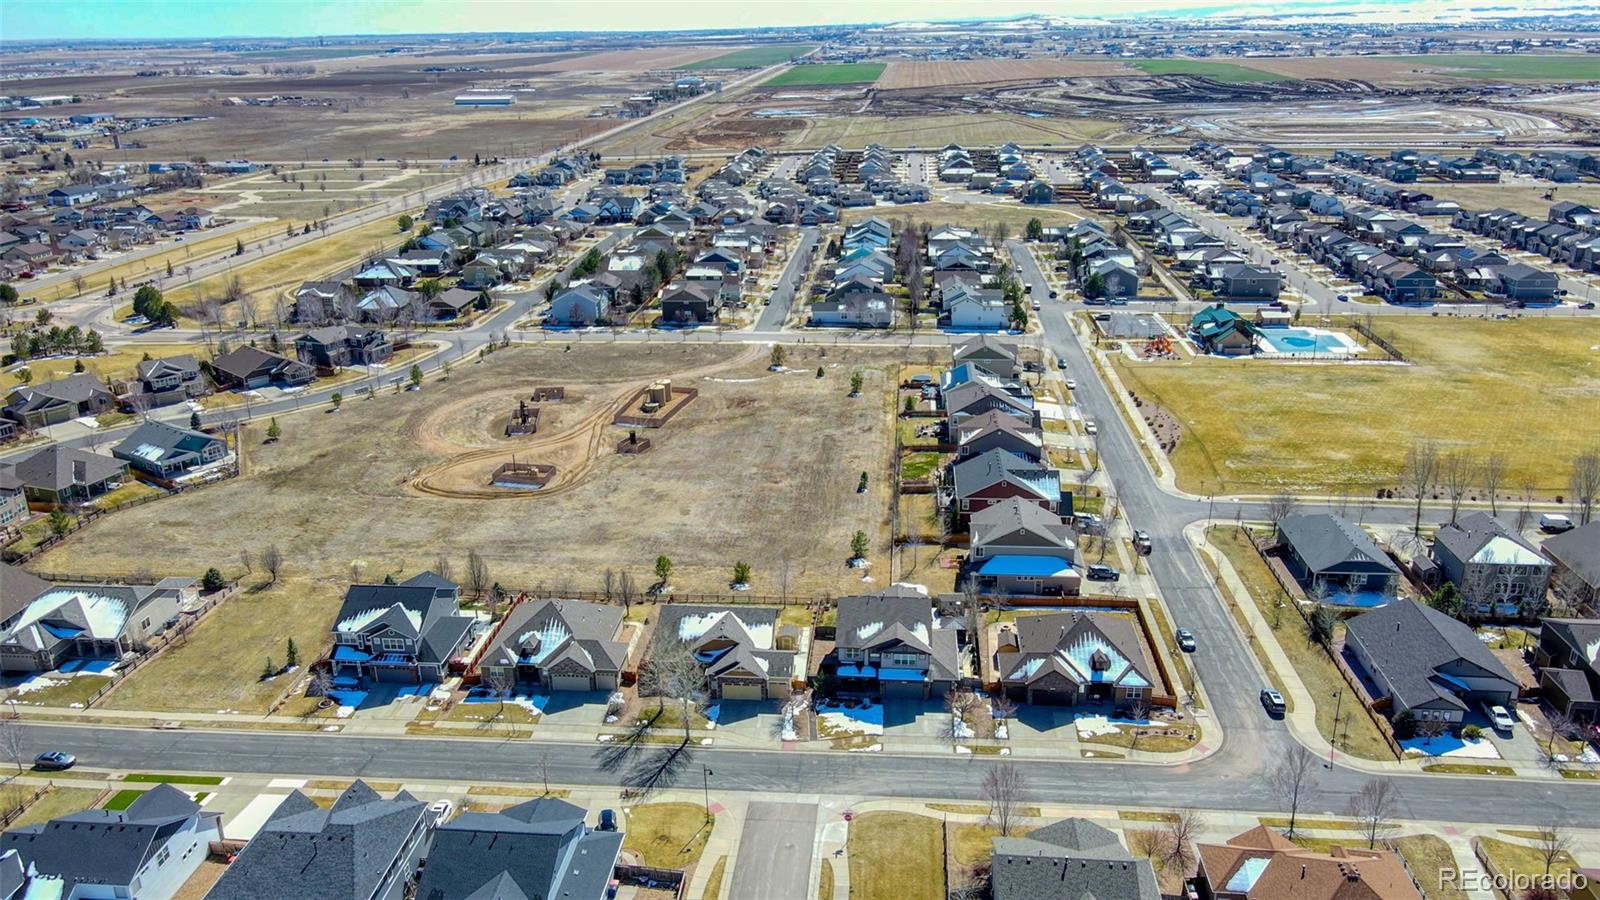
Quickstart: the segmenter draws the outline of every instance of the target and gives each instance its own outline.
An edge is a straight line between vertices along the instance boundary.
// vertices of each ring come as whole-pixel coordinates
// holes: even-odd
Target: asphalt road
[[[819,229],[814,226],[802,229],[800,242],[792,255],[770,297],[770,302],[765,305],[756,325],[756,330],[762,332],[774,332],[782,329],[796,294],[796,290],[803,279],[819,237]]]
[[[811,882],[819,805],[811,804],[758,801],[750,804],[745,816],[729,896],[741,900],[808,900],[816,895]]]

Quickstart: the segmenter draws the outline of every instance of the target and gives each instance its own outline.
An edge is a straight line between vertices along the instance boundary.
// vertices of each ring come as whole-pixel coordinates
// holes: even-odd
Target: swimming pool
[[[1259,332],[1266,351],[1287,356],[1303,356],[1354,355],[1359,352],[1359,345],[1342,333],[1320,329],[1291,326],[1261,328]]]
[[[1393,598],[1380,592],[1374,591],[1334,591],[1327,596],[1325,602],[1331,606],[1352,608],[1371,609],[1383,606],[1390,602]]]

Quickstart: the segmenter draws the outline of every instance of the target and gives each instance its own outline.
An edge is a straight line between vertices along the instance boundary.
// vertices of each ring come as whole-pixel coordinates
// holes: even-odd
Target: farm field
[[[1012,140],[1027,144],[1054,144],[1064,147],[1086,141],[1110,140],[1122,131],[1122,125],[1112,121],[1080,117],[1050,117],[1038,118],[1002,113],[981,113],[974,115],[913,116],[896,117],[874,116],[830,116],[786,121],[796,132],[785,134],[781,145],[786,148],[811,148],[833,143],[852,148],[877,142],[896,147],[915,146],[939,147],[951,141],[969,145],[990,145]],[[769,120],[767,124],[778,125],[779,121]]]
[[[753,47],[734,51],[676,66],[680,69],[749,68],[761,68],[781,63],[815,49],[816,44],[782,44]]]
[[[886,579],[892,353],[792,351],[790,374],[768,375],[766,349],[672,344],[620,347],[552,344],[503,349],[489,363],[457,366],[445,381],[430,380],[418,391],[347,400],[337,415],[317,412],[279,418],[283,440],[263,446],[260,426],[246,430],[247,474],[223,484],[110,515],[52,550],[38,566],[106,573],[189,571],[202,563],[219,565],[231,577],[239,550],[277,541],[297,588],[280,596],[296,610],[278,621],[282,631],[332,613],[354,562],[369,579],[414,571],[443,555],[460,566],[471,548],[485,555],[495,579],[510,588],[566,586],[594,590],[608,567],[646,584],[658,553],[674,559],[673,585],[680,591],[725,591],[734,561],[750,563],[755,593],[778,592],[786,563],[790,595],[860,590],[859,572],[845,567],[851,535],[859,528],[871,536],[877,581]],[[559,447],[538,460],[517,448],[580,429],[604,399],[663,375],[701,394],[663,429],[639,429],[655,446],[642,456],[617,457],[611,449],[628,432],[606,424],[587,463]],[[481,451],[573,467],[571,482],[546,495],[495,491],[494,499],[455,499],[420,493],[411,483],[423,472]],[[506,439],[502,426],[515,401],[543,383],[566,385],[568,401],[548,405],[550,426],[533,438]],[[866,375],[866,397],[848,399],[849,375],[858,368]],[[252,656],[281,651],[281,638],[256,641]],[[154,526],[168,533],[158,548],[140,537]],[[253,658],[241,675],[252,680],[262,662]],[[869,472],[869,492],[855,491],[861,471]]]
[[[1035,59],[1017,59],[926,62],[918,61],[891,61],[875,86],[881,90],[912,89],[972,84],[985,84],[1060,78],[1109,76],[1130,73],[1126,65],[1115,61],[1039,58]]]
[[[1425,67],[1449,76],[1489,80],[1600,81],[1600,61],[1587,54],[1570,53],[1565,54],[1451,54],[1395,57],[1400,61],[1409,65]]]
[[[844,64],[823,64],[795,66],[764,82],[763,87],[814,85],[868,84],[874,82],[884,71],[885,63],[848,63]]]
[[[538,65],[541,70],[552,72],[642,72],[647,70],[667,68],[691,68],[696,63],[720,52],[722,48],[705,46],[674,46],[639,48],[579,54],[568,54],[559,59]]]
[[[1269,82],[1291,80],[1289,76],[1229,62],[1175,58],[1135,60],[1130,64],[1146,73],[1160,75],[1172,74],[1201,76],[1225,83]]]
[[[1174,413],[1184,430],[1172,458],[1181,488],[1199,492],[1349,491],[1352,497],[1371,496],[1374,487],[1394,487],[1407,448],[1419,440],[1435,440],[1441,448],[1504,453],[1507,464],[1503,492],[1521,494],[1523,484],[1533,484],[1537,498],[1566,494],[1569,462],[1579,452],[1600,446],[1600,418],[1589,413],[1600,400],[1600,324],[1589,320],[1553,319],[1496,320],[1397,317],[1383,320],[1377,328],[1415,362],[1409,366],[1330,364],[1296,365],[1202,358],[1180,363],[1131,363],[1117,357],[1116,368],[1127,388]],[[1486,415],[1484,399],[1490,396],[1502,414]]]

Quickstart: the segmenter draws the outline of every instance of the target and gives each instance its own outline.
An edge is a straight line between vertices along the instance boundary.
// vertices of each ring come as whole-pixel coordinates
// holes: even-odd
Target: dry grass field
[[[375,163],[357,169],[345,163],[332,165],[300,163],[283,167],[278,175],[267,171],[212,184],[199,191],[179,191],[156,198],[148,204],[157,210],[200,206],[229,217],[271,217],[301,224],[400,197],[466,174],[470,161],[449,167],[431,163],[399,170],[398,166]]]
[[[875,86],[881,90],[912,89],[959,85],[986,84],[1074,77],[1092,77],[1131,74],[1130,70],[1121,62],[1056,58],[1016,59],[927,62],[913,61],[892,61]]]
[[[1419,185],[1418,189],[1431,193],[1437,198],[1455,200],[1466,210],[1485,210],[1500,207],[1541,219],[1546,217],[1552,201],[1542,198],[1552,187],[1508,177],[1502,184],[1480,184],[1426,183]],[[1556,201],[1568,200],[1589,205],[1600,205],[1600,184],[1562,184],[1555,189]]]
[[[1566,493],[1570,462],[1579,452],[1600,446],[1600,325],[1588,319],[1526,319],[1513,321],[1395,317],[1382,320],[1379,328],[1415,361],[1411,366],[1272,363],[1202,358],[1180,363],[1116,363],[1126,387],[1170,410],[1184,426],[1173,460],[1183,489],[1199,492],[1349,491],[1352,496],[1370,496],[1375,486],[1397,486],[1396,475],[1412,442],[1433,439],[1445,450],[1460,448],[1479,454],[1504,453],[1508,464],[1501,491],[1519,496],[1527,483],[1543,498]]]
[[[636,48],[570,56],[538,66],[540,70],[550,72],[638,72],[687,66],[726,52],[729,48],[716,46],[668,46],[649,48]]]
[[[1061,205],[1024,206],[1012,201],[991,203],[963,203],[935,202],[852,208],[841,210],[841,222],[848,224],[874,217],[883,218],[892,222],[910,221],[986,229],[1002,223],[1009,228],[1013,237],[1020,237],[1029,220],[1036,217],[1045,225],[1070,224],[1086,217]]]
[[[318,594],[311,600],[294,591],[294,622],[322,616],[310,629],[325,628],[354,563],[372,579],[429,566],[441,554],[461,565],[469,549],[485,554],[495,578],[510,587],[597,589],[606,568],[629,572],[645,585],[657,553],[675,560],[674,586],[683,591],[724,591],[735,560],[751,564],[756,593],[777,593],[786,561],[790,594],[842,592],[862,587],[855,572],[845,566],[850,536],[858,528],[870,534],[880,574],[886,568],[892,356],[843,352],[790,354],[795,373],[769,375],[763,347],[755,359],[690,383],[701,395],[663,429],[642,432],[655,446],[640,457],[618,457],[611,448],[627,431],[608,426],[590,477],[569,490],[545,496],[517,493],[495,499],[449,500],[420,494],[409,486],[416,473],[450,456],[439,443],[477,444],[496,441],[507,449],[536,438],[496,439],[491,424],[451,426],[424,448],[417,432],[444,405],[506,387],[563,384],[578,397],[646,379],[733,361],[745,350],[701,345],[607,346],[551,344],[502,350],[485,363],[456,367],[446,381],[428,381],[420,391],[347,401],[341,411],[280,418],[283,441],[261,446],[259,427],[246,435],[247,474],[228,483],[116,514],[85,530],[38,563],[45,570],[184,572],[213,563],[234,575],[239,550],[278,543],[287,558],[286,574]],[[858,367],[867,375],[866,397],[848,399],[848,375]],[[498,418],[510,410],[467,407],[462,412]],[[869,472],[869,492],[855,492],[860,472]],[[566,414],[557,413],[552,428],[562,428]],[[261,668],[256,659],[242,678]]]
[[[1594,80],[1600,77],[1600,68],[1592,58],[1579,54],[1521,54],[1512,56],[1471,54],[1437,54],[1428,56],[1339,56],[1239,59],[1240,65],[1295,78],[1326,78],[1362,80],[1384,85],[1457,84],[1464,80],[1538,80],[1561,81]]]
[[[975,115],[905,116],[842,115],[788,121],[796,130],[783,136],[783,148],[812,148],[835,142],[843,147],[862,147],[875,142],[894,147],[916,146],[939,147],[951,141],[969,145],[991,145],[1013,140],[1030,145],[1051,144],[1064,147],[1086,141],[1111,140],[1123,130],[1118,123],[1098,119],[1075,117],[1034,118],[1004,113],[983,113]]]

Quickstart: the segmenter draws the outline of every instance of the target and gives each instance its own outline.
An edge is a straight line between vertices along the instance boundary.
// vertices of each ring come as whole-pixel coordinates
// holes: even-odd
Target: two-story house
[[[725,607],[671,604],[662,609],[650,652],[664,652],[670,643],[684,644],[704,669],[710,697],[729,700],[787,699],[796,681],[804,678],[804,672],[797,667],[798,651],[805,636],[801,629],[779,624],[777,608],[736,606]]]
[[[1073,537],[1073,529],[1056,513],[1019,498],[1009,498],[972,514],[970,521],[970,549],[967,576],[974,579],[974,588],[983,593],[1040,595],[1077,594],[1082,579],[1074,567],[1076,546]]]
[[[200,397],[210,392],[210,386],[193,354],[183,354],[166,358],[144,360],[136,365],[137,393],[140,397],[140,403],[150,408],[158,407]]]
[[[998,448],[992,449],[955,464],[950,470],[953,492],[951,504],[953,522],[959,529],[966,526],[972,514],[1009,498],[1019,498],[1037,505],[1050,512],[1059,514],[1061,494],[1058,472],[1044,464],[1027,459]]]
[[[836,693],[894,698],[935,698],[947,693],[961,677],[961,623],[958,617],[940,617],[926,594],[907,588],[897,588],[870,595],[846,597],[839,600],[834,653],[822,664],[830,669]]]
[[[629,646],[618,639],[625,615],[620,607],[565,599],[549,599],[524,602],[511,609],[477,664],[486,677],[496,672],[509,676],[510,683],[531,686],[543,691],[614,691],[619,685]]]
[[[438,682],[446,675],[448,663],[468,647],[476,618],[460,612],[458,586],[433,573],[424,572],[397,585],[357,584],[349,587],[333,628],[335,645],[330,659],[336,684],[356,684],[368,681],[416,684]]]
[[[467,812],[436,828],[415,897],[419,900],[479,900],[523,898],[548,898],[564,900],[602,900],[607,895],[623,840],[623,832],[591,830],[585,823],[585,810],[562,800],[547,797],[530,800],[496,812]]]
[[[327,326],[310,331],[295,340],[296,355],[300,361],[323,370],[329,370],[356,365],[371,365],[385,362],[393,357],[393,345],[382,330],[347,324]]]
[[[1545,700],[1556,710],[1580,722],[1600,723],[1600,619],[1546,618],[1541,623],[1539,643],[1535,649],[1534,660],[1539,667],[1540,685]]]
[[[1474,512],[1442,527],[1436,532],[1432,549],[1434,559],[1446,577],[1459,588],[1468,614],[1474,617],[1536,617],[1544,611],[1553,564],[1527,541],[1484,512]]]

